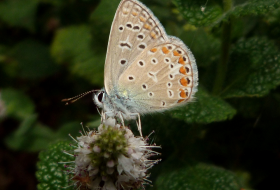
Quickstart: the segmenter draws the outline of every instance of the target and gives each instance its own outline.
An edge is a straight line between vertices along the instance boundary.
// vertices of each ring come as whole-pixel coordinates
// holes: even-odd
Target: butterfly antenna
[[[100,91],[98,90],[90,90],[92,91],[88,91],[83,93],[71,98],[63,99],[60,101],[65,102],[67,103],[64,105],[68,105],[75,102],[81,98],[87,95],[96,91]]]

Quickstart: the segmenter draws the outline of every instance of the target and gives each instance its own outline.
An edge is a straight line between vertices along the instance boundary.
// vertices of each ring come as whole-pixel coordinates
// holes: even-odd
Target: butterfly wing
[[[122,74],[119,80],[119,92],[128,91],[130,100],[133,100],[138,113],[143,113],[161,111],[182,105],[192,100],[194,95],[197,90],[198,80],[198,73],[195,60],[191,52],[184,44],[181,40],[175,37],[169,37],[168,41],[154,46],[150,48],[146,48]]]
[[[148,8],[137,0],[122,0],[119,5],[117,10],[112,24],[111,29],[108,45],[105,66],[105,75],[104,79],[105,87],[106,92],[110,95],[114,89],[114,92],[118,91],[119,78],[124,71],[137,59],[142,52],[150,48],[156,44],[162,43],[168,41],[168,37],[165,32],[158,20]]]

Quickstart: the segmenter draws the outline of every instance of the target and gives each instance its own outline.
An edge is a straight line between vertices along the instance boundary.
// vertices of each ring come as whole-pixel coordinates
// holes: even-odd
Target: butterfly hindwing
[[[192,54],[182,41],[174,37],[169,37],[168,42],[156,45],[146,50],[139,54],[132,64],[122,73],[119,82],[120,91],[127,89],[128,94],[132,98],[139,109],[139,113],[159,111],[183,105],[193,99],[193,94],[197,91],[198,79],[198,74],[195,60]]]
[[[168,40],[168,38],[163,27],[161,25],[158,20],[148,8],[137,0],[122,0],[116,12],[112,25],[108,45],[105,67],[105,88],[108,94],[113,90],[118,90],[119,78],[123,72],[127,69],[142,52],[158,44],[163,43]]]

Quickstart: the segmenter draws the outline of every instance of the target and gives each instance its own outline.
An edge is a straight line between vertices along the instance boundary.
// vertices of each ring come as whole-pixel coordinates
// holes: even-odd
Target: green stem
[[[212,93],[215,95],[219,95],[222,90],[224,82],[226,77],[228,60],[229,60],[230,39],[231,35],[231,24],[230,19],[228,22],[224,22],[222,28],[222,36],[221,55],[220,60],[217,65],[216,72],[216,76],[214,84]],[[224,12],[225,12],[229,11],[232,7],[232,0],[223,0],[224,8]]]

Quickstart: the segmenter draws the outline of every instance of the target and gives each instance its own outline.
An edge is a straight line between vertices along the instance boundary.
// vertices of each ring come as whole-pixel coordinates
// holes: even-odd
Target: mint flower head
[[[108,118],[99,126],[97,131],[92,131],[81,133],[82,135],[76,139],[73,138],[78,145],[74,151],[75,160],[71,165],[67,165],[69,175],[73,185],[78,188],[108,190],[125,190],[136,189],[141,187],[144,188],[144,184],[149,184],[152,182],[147,179],[147,170],[149,169],[160,160],[149,160],[149,157],[160,154],[152,150],[152,148],[161,148],[158,146],[148,144],[148,138],[144,139],[143,137],[135,137],[129,128],[116,123],[116,119]]]

